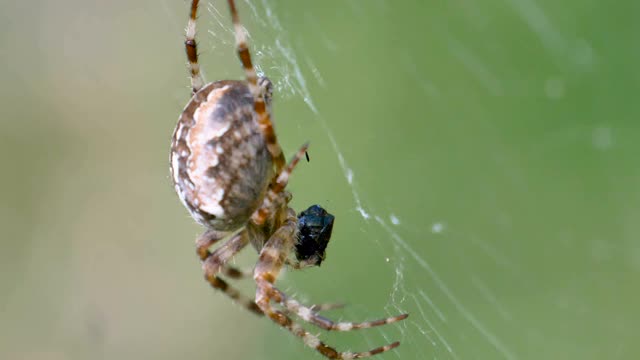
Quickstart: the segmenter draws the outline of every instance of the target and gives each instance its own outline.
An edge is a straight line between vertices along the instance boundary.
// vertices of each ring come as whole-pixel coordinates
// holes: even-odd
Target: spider
[[[195,37],[198,0],[192,0],[186,32],[185,46],[191,77],[192,96],[181,114],[173,134],[170,161],[172,178],[177,194],[194,219],[207,229],[196,241],[197,253],[202,263],[205,278],[212,287],[219,290],[257,315],[264,315],[302,340],[305,344],[330,359],[349,359],[362,358],[381,353],[399,346],[399,341],[364,352],[340,352],[326,344],[292,320],[292,315],[325,330],[346,331],[373,327],[404,320],[407,314],[366,322],[335,322],[318,314],[320,311],[336,307],[331,305],[306,306],[288,296],[274,285],[281,269],[285,266],[297,269],[320,265],[325,257],[325,251],[332,232],[334,217],[316,204],[297,215],[288,205],[293,196],[285,190],[290,175],[308,148],[305,143],[287,164],[271,121],[272,84],[268,78],[258,76],[252,64],[245,33],[233,0],[228,0],[235,36],[237,52],[245,73],[246,81],[227,80],[205,83],[200,71]],[[229,260],[250,243],[260,254],[252,275],[228,265]],[[236,279],[252,276],[257,288],[254,300],[243,295],[220,276]],[[227,240],[214,251],[210,251],[211,246],[223,239]],[[274,308],[272,304],[278,304],[282,309]]]

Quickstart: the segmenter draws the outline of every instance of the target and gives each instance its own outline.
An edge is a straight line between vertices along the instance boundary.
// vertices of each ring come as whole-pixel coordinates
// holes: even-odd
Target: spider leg
[[[324,343],[316,336],[307,331],[283,312],[274,309],[271,305],[271,300],[278,300],[282,293],[275,290],[273,284],[283,265],[289,250],[292,246],[297,228],[297,219],[293,210],[287,209],[287,219],[278,230],[274,233],[261,250],[259,259],[254,272],[254,278],[258,287],[256,291],[256,304],[272,321],[286,329],[296,336],[301,338],[306,345],[315,349],[327,358],[334,359],[354,359],[367,357],[387,351],[399,346],[399,341],[364,352],[340,352]]]
[[[342,308],[344,307],[344,304],[332,303],[323,303],[319,304],[315,304],[310,307],[313,311],[317,313],[330,310]],[[283,307],[281,310],[284,313],[289,316],[295,316],[296,314]]]
[[[266,140],[268,149],[276,166],[276,173],[280,173],[285,164],[285,159],[277,139],[273,125],[270,118],[270,114],[266,107],[265,100],[258,85],[258,77],[252,63],[246,39],[245,31],[240,21],[234,0],[228,0],[235,33],[237,52],[245,72],[247,82],[254,99],[254,110],[257,116],[257,121]]]
[[[266,286],[270,287],[269,291],[273,294],[273,300],[278,302],[289,311],[295,314],[305,321],[313,324],[323,329],[330,331],[349,331],[358,329],[362,329],[380,326],[399,321],[408,318],[408,313],[382,319],[357,323],[351,322],[335,322],[329,319],[319,315],[314,311],[312,307],[308,307],[301,304],[297,301],[289,298],[280,290],[271,284]]]
[[[288,165],[279,173],[277,178],[270,191],[273,194],[270,196],[275,196],[284,190],[288,183],[289,177],[292,172],[309,147],[309,143],[304,143],[298,151],[290,161]]]
[[[230,239],[212,253],[207,249],[215,243],[222,233],[213,231],[208,231],[213,233],[213,235],[205,236],[198,240],[197,251],[200,258],[203,262],[203,268],[210,273],[216,273],[221,272],[225,275],[233,279],[239,279],[251,276],[251,273],[240,270],[228,264],[229,260],[246,246],[248,242],[246,231],[242,231]],[[211,257],[218,260],[215,264],[211,264]]]
[[[236,288],[229,285],[224,279],[220,278],[217,274],[221,272],[231,277],[238,274],[242,274],[242,271],[236,269],[226,264],[230,259],[247,245],[248,241],[245,229],[235,235],[212,253],[207,249],[212,245],[225,237],[226,233],[210,230],[201,235],[197,242],[197,252],[201,260],[205,278],[213,288],[218,289],[231,298],[237,303],[258,315],[264,315],[252,299],[241,294]]]
[[[285,188],[287,186],[289,177],[292,172],[309,147],[309,143],[304,143],[288,164],[278,175],[275,181],[267,192],[262,205],[252,216],[252,222],[259,226],[264,224],[269,215],[269,209],[273,209],[273,203],[278,200],[278,196]]]
[[[301,338],[306,346],[313,348],[324,356],[331,359],[355,359],[369,357],[395,348],[399,346],[399,341],[367,351],[361,352],[340,352],[323,342],[316,336],[308,332],[302,327],[294,322],[291,318],[281,311],[275,310],[271,307],[268,296],[266,296],[257,302],[261,310],[273,321],[286,329],[296,336]],[[261,282],[265,282],[263,279]]]
[[[221,270],[222,273],[226,276],[232,279],[237,279],[235,280],[251,278],[252,274],[250,271],[245,271],[229,265],[225,265]]]
[[[204,86],[204,80],[200,72],[200,67],[198,61],[197,44],[195,39],[197,12],[199,0],[192,0],[190,11],[190,15],[186,29],[186,33],[185,46],[187,58],[189,63],[189,67],[191,78],[192,96]]]
[[[220,272],[234,274],[230,277],[239,277],[234,275],[244,273],[226,263],[245,247],[248,243],[246,231],[243,230],[228,240],[213,252],[210,252],[208,249],[212,244],[218,241],[220,232],[212,231],[208,231],[198,240],[197,251],[203,263],[203,269],[207,275],[214,275]]]
[[[319,304],[314,304],[310,306],[310,309],[315,312],[318,312],[331,310],[344,308],[346,305],[342,303],[323,303]]]

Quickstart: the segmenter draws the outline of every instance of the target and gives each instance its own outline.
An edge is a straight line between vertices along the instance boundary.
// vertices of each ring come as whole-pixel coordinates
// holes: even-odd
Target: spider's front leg
[[[328,358],[338,359],[340,354],[334,349],[324,344],[315,336],[307,332],[300,326],[292,321],[291,318],[284,313],[273,308],[270,302],[273,295],[272,288],[276,278],[280,271],[287,256],[297,230],[297,220],[293,211],[289,211],[287,219],[283,225],[274,233],[261,250],[258,262],[254,271],[254,278],[257,284],[256,297],[256,304],[272,321],[285,328],[295,335],[301,338],[307,346],[314,348]]]
[[[304,307],[295,301],[287,299],[285,295],[273,285],[290,251],[294,247],[297,230],[297,220],[295,212],[290,207],[287,211],[287,219],[275,232],[262,248],[258,262],[254,271],[254,278],[257,284],[256,297],[256,304],[272,321],[285,328],[298,337],[308,346],[315,349],[327,358],[336,359],[350,359],[363,358],[387,351],[399,346],[398,342],[363,352],[340,352],[324,343],[316,336],[308,332],[301,326],[293,321],[286,313],[274,309],[271,305],[271,299],[283,305],[287,312],[293,312],[304,320],[330,330],[348,330],[381,325],[402,319],[407,316],[401,316],[391,321],[380,321],[358,324],[350,324],[348,329],[341,323],[335,324],[329,320],[321,317],[310,308]]]

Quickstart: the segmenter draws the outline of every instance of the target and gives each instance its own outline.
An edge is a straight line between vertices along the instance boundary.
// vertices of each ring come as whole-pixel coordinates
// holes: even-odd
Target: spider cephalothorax
[[[328,358],[349,359],[371,356],[397,347],[398,342],[363,352],[338,352],[292,321],[290,314],[326,330],[345,331],[382,325],[404,319],[406,314],[363,323],[333,322],[317,313],[331,306],[304,306],[281,291],[274,284],[282,267],[288,265],[294,269],[318,265],[324,260],[333,225],[334,217],[316,204],[298,215],[289,206],[292,195],[285,190],[290,174],[306,151],[308,145],[303,145],[287,165],[271,121],[272,84],[266,77],[258,77],[252,64],[243,29],[233,0],[228,0],[235,31],[237,51],[245,72],[246,81],[221,81],[205,84],[199,70],[195,35],[198,0],[192,0],[185,44],[191,75],[192,97],[181,114],[173,135],[170,158],[172,178],[178,196],[196,221],[206,227],[206,231],[196,240],[197,252],[201,260],[206,280],[215,288],[220,290],[258,315],[265,315],[303,340],[305,344],[315,349]],[[251,276],[229,265],[228,261],[250,243],[259,253],[259,258],[252,275],[257,286],[255,301],[242,295],[222,279],[221,275],[236,279]],[[223,238],[227,240],[213,252],[208,249]],[[278,303],[285,311],[273,309],[272,302]]]

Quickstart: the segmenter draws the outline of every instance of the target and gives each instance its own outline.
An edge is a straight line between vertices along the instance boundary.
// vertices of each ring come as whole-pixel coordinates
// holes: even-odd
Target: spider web
[[[374,359],[638,359],[640,351],[637,341],[640,261],[640,182],[637,90],[640,86],[637,2],[502,0],[471,1],[343,0],[306,1],[237,0],[257,67],[276,84],[274,111],[278,137],[287,156],[309,140],[311,163],[301,162],[291,178],[292,206],[299,210],[317,202],[337,216],[333,235],[323,267],[285,273],[276,284],[303,303],[344,302],[348,305],[325,315],[345,322],[367,320],[407,312],[410,318],[397,324],[346,333],[329,333],[306,327],[336,349],[359,351],[400,340],[403,345]],[[203,231],[178,204],[167,170],[168,141],[176,119],[190,94],[183,44],[189,0],[130,2],[26,2],[0,2],[4,45],[2,153],[4,157],[2,265],[0,300],[0,359],[322,359],[285,330],[240,308],[205,284],[191,241]],[[202,67],[208,80],[242,78],[225,0],[201,1],[198,39]],[[239,266],[255,265],[256,252],[248,249],[236,260]],[[231,282],[248,296],[256,289],[251,280]]]
[[[343,271],[358,272],[359,266],[350,261],[357,256],[374,258],[368,265],[381,268],[372,272],[383,278],[382,282],[367,275],[357,275],[347,281],[366,281],[368,286],[347,294],[349,302],[358,302],[369,296],[385,296],[365,306],[356,305],[335,314],[341,320],[352,320],[375,316],[381,317],[406,312],[412,313],[410,319],[404,323],[391,325],[349,336],[365,338],[357,348],[364,350],[396,340],[403,342],[401,349],[386,355],[390,358],[420,356],[460,359],[468,350],[459,349],[463,342],[481,341],[489,353],[494,352],[501,358],[516,359],[515,355],[498,335],[472,311],[433,266],[421,243],[442,237],[451,232],[446,221],[435,217],[427,224],[409,222],[399,215],[403,204],[392,201],[381,205],[377,195],[359,186],[360,175],[357,169],[365,166],[371,177],[386,171],[382,167],[365,165],[353,166],[354,161],[343,149],[343,142],[357,133],[337,137],[334,120],[328,120],[323,109],[317,105],[310,85],[330,95],[333,88],[343,86],[340,82],[326,80],[322,70],[305,51],[309,43],[339,55],[340,40],[324,32],[318,20],[308,12],[304,13],[308,25],[315,29],[310,40],[294,36],[284,26],[279,14],[289,17],[301,15],[288,13],[285,6],[264,0],[254,1],[240,1],[241,19],[248,35],[255,65],[259,75],[267,75],[274,83],[277,112],[275,116],[281,141],[290,154],[293,150],[291,141],[284,140],[292,133],[284,128],[291,126],[292,117],[280,113],[302,101],[307,109],[297,109],[305,118],[294,120],[298,138],[305,139],[320,128],[320,135],[313,136],[312,159],[317,151],[313,148],[318,145],[330,151],[321,155],[324,161],[335,163],[330,174],[315,174],[303,185],[293,183],[290,187],[296,199],[308,188],[314,188],[314,177],[331,176],[337,171],[343,176],[341,181],[350,191],[347,200],[339,203],[328,193],[310,192],[330,204],[337,203],[344,209],[328,209],[350,213],[349,219],[339,218],[334,238],[341,237],[340,226],[358,229],[357,236],[348,238],[353,243],[344,250],[329,249],[330,259],[338,258],[332,251],[353,251],[340,256],[347,264],[333,264]],[[216,53],[217,61],[227,61],[234,52],[233,29],[229,22],[227,5],[206,3],[206,11],[200,22],[200,35],[206,30],[209,36],[200,43],[206,43],[201,60]],[[283,283],[287,290],[306,300],[313,298],[313,286],[301,287],[300,282],[309,282],[321,287],[330,275],[319,273],[315,275],[290,275]],[[374,14],[369,11],[384,11],[389,5],[382,2],[371,4],[349,2],[341,16],[361,19]],[[470,275],[478,293],[506,318],[511,316],[479,276]],[[215,78],[234,78],[239,75],[233,56],[229,67],[216,68]],[[342,348],[349,349],[357,346],[332,334],[322,336]],[[405,72],[418,72],[417,67],[409,63],[410,53],[405,52],[400,63]],[[296,177],[303,177],[302,172],[314,172],[315,160],[304,170],[297,170]],[[451,325],[451,317],[459,318],[465,331]],[[341,296],[340,292],[320,294],[326,300]],[[386,294],[365,289],[376,286],[389,290]],[[270,341],[282,342],[282,335],[268,337]],[[385,147],[391,157],[398,156],[397,151]],[[496,252],[485,243],[479,243],[489,252]],[[206,64],[212,60],[202,60],[204,69],[212,69]],[[393,181],[386,181],[386,186],[393,187]],[[351,148],[353,152],[363,151]]]
[[[556,199],[536,195],[558,188],[547,179],[558,175],[552,170],[577,160],[568,155],[553,162],[551,171],[543,170],[551,153],[584,149],[604,154],[616,144],[610,125],[595,119],[587,123],[540,124],[539,117],[556,116],[554,108],[566,98],[570,82],[584,82],[599,61],[589,39],[560,26],[551,14],[571,13],[571,8],[544,8],[530,0],[489,1],[479,5],[465,1],[445,5],[430,1],[421,5],[381,0],[294,5],[282,1],[250,0],[238,1],[256,67],[275,83],[275,118],[279,139],[288,155],[301,143],[311,139],[311,163],[299,165],[290,184],[296,210],[317,202],[336,215],[336,225],[323,268],[298,273],[289,272],[278,284],[305,302],[346,301],[348,306],[327,316],[348,321],[408,312],[410,317],[401,323],[349,334],[322,334],[320,338],[342,350],[364,350],[400,339],[402,346],[382,358],[519,359],[529,354],[589,358],[589,340],[574,338],[575,347],[554,339],[583,329],[573,317],[598,305],[578,295],[584,288],[562,285],[573,278],[560,275],[567,265],[542,249],[547,248],[571,255],[578,233],[557,219],[567,215],[562,209],[548,209],[545,204]],[[208,79],[240,77],[226,4],[207,3],[199,24],[203,64]],[[266,351],[256,351],[252,358],[298,358],[309,351],[291,336],[271,332],[267,324],[263,335]],[[587,269],[605,260],[611,251],[607,243],[594,238],[590,255],[572,264]],[[548,329],[559,316],[568,320],[570,330]],[[571,189],[573,174],[561,173],[560,182]],[[548,211],[544,229],[533,218]],[[537,68],[533,69],[527,51],[535,51]],[[540,259],[549,259],[549,269],[540,269]],[[593,332],[584,338],[597,338],[606,334]]]

